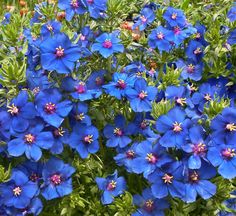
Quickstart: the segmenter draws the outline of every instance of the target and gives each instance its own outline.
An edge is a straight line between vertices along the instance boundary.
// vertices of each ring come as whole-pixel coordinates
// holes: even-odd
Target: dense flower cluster
[[[116,197],[124,193],[127,187],[125,177],[119,176],[116,169],[125,171],[129,174],[143,176],[148,187],[143,189],[142,194],[133,194],[133,202],[138,210],[131,215],[138,216],[164,215],[165,210],[171,206],[170,198],[176,198],[190,204],[200,198],[207,200],[216,194],[218,185],[212,181],[217,175],[230,181],[236,177],[236,130],[235,85],[227,85],[230,79],[223,77],[209,79],[205,73],[204,51],[209,44],[203,35],[208,31],[200,22],[195,25],[190,24],[182,10],[171,7],[164,8],[159,5],[146,5],[140,12],[129,31],[138,30],[146,35],[146,48],[139,48],[147,57],[163,56],[177,52],[181,53],[160,68],[146,64],[144,60],[135,60],[121,66],[119,55],[134,52],[123,41],[122,29],[109,32],[83,25],[70,36],[63,28],[66,22],[53,20],[42,22],[44,4],[39,6],[31,21],[32,27],[36,23],[41,25],[40,33],[35,38],[33,28],[24,29],[24,40],[28,43],[26,85],[19,89],[19,93],[0,109],[0,140],[7,145],[0,146],[1,157],[12,160],[21,158],[25,161],[13,168],[10,180],[0,184],[0,215],[24,215],[28,214],[39,215],[43,208],[42,199],[51,200],[72,193],[72,176],[76,171],[75,167],[63,161],[70,158],[59,159],[66,148],[70,149],[71,157],[78,154],[81,159],[89,158],[91,154],[99,153],[100,148],[113,151],[113,158],[117,165],[113,174],[95,177],[94,181],[101,193],[101,203],[106,204],[112,203]],[[97,19],[106,20],[108,16],[106,12],[108,3],[104,0],[58,0],[58,7],[65,12],[65,21],[70,21],[86,14],[96,21]],[[94,115],[93,110],[98,101],[106,101],[99,109],[104,109],[108,118],[101,120]],[[221,104],[222,100],[229,102],[211,117],[206,113],[215,104]],[[170,73],[179,73],[178,82],[166,85],[166,81],[163,77]],[[236,44],[236,30],[232,28],[226,43],[227,47]],[[171,105],[156,117],[154,106],[168,102]],[[232,6],[227,16],[232,23],[236,20],[236,9]],[[87,65],[90,69],[97,57],[97,70],[81,72]],[[156,22],[156,13],[159,10],[163,12],[161,21]],[[9,25],[11,16],[7,13],[3,25]],[[109,108],[109,104],[118,104],[118,112],[115,106]],[[233,65],[228,65],[229,71]]]

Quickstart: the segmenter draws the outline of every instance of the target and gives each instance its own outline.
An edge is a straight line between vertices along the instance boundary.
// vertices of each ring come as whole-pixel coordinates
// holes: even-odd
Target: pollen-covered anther
[[[193,64],[189,64],[187,67],[187,72],[189,73],[193,73],[195,69],[195,66]]]
[[[64,136],[65,131],[64,131],[62,127],[61,127],[57,129],[56,128],[53,132],[53,134],[55,137],[59,137],[62,136],[60,137]]]
[[[126,157],[129,159],[133,159],[135,156],[135,152],[132,150],[128,150],[126,153]]]
[[[93,135],[88,135],[84,137],[84,142],[88,144],[91,144],[93,141]]]
[[[227,130],[233,132],[231,131],[236,131],[236,125],[234,123],[230,123],[226,125],[226,128]]]
[[[171,16],[171,19],[175,20],[176,18],[177,20],[177,13],[173,13]]]
[[[173,176],[169,174],[164,174],[164,176],[162,178],[165,184],[171,184],[173,180]]]
[[[190,174],[189,179],[191,182],[198,182],[199,180],[199,176],[197,172],[195,170],[194,172]]]
[[[22,189],[18,186],[16,187],[12,190],[15,197],[16,196],[20,196],[20,195],[22,191]]]
[[[31,144],[35,142],[35,136],[31,134],[26,134],[24,137],[25,142],[29,144]]]
[[[173,131],[176,132],[181,132],[182,130],[181,123],[175,122],[173,125]]]
[[[150,153],[148,153],[146,157],[146,159],[149,163],[154,164],[156,163],[158,159],[157,158],[154,154]]]
[[[103,43],[104,44],[102,44],[104,48],[111,48],[112,47],[112,43],[110,39],[106,39]]]
[[[148,96],[147,92],[143,91],[141,91],[138,96],[141,100],[147,97]]]
[[[154,201],[150,199],[146,201],[144,205],[145,210],[149,212],[153,211],[154,207]]]
[[[47,114],[51,114],[55,113],[56,109],[56,105],[54,103],[50,102],[48,103],[46,103],[45,107],[44,105],[44,109]]]
[[[160,31],[157,35],[157,37],[159,40],[163,40],[164,38],[164,34],[161,32]]]
[[[55,185],[60,185],[62,181],[61,176],[57,174],[55,174],[51,176],[50,179],[51,183]]]
[[[49,24],[46,26],[49,31],[53,31],[53,29],[52,25]]]
[[[63,57],[64,55],[64,49],[60,46],[56,48],[56,57],[59,58]]]
[[[197,47],[199,48],[195,49],[193,53],[196,55],[203,53],[202,52],[201,48]]]
[[[221,153],[224,158],[229,160],[230,159],[231,159],[236,156],[236,154],[235,149],[227,148],[223,150],[222,151]]]
[[[107,186],[107,190],[110,191],[114,190],[116,188],[117,182],[116,182],[113,180],[109,182]]]
[[[76,113],[75,118],[77,121],[82,121],[85,117],[84,113],[79,113],[81,114],[77,114]]]
[[[210,94],[206,94],[205,93],[204,98],[206,101],[211,101],[212,99]]]
[[[116,136],[122,136],[123,134],[123,132],[120,128],[116,127],[113,132]]]
[[[198,32],[193,36],[197,39],[200,39],[201,38],[201,34]]]
[[[12,115],[16,115],[20,112],[19,111],[18,107],[13,104],[6,107],[9,109],[7,111]]]
[[[207,150],[206,145],[202,143],[200,143],[193,146],[193,152],[198,155],[201,154],[205,153]]]
[[[117,81],[116,87],[120,89],[125,89],[126,88],[126,84],[124,80],[120,79]]]
[[[186,98],[177,98],[176,101],[176,103],[182,106],[186,105]]]

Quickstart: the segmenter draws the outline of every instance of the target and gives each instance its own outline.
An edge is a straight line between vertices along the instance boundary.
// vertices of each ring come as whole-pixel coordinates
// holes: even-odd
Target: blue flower
[[[6,25],[10,23],[11,13],[8,12],[4,14],[4,17],[1,23],[2,25]]]
[[[194,61],[195,63],[199,63],[202,59],[204,55],[204,49],[203,45],[199,42],[192,40],[191,40],[188,45],[186,49],[186,56],[190,59]]]
[[[235,29],[231,31],[228,40],[227,38],[227,43],[231,45],[232,45],[236,44],[236,29]]]
[[[137,195],[137,194],[133,196],[133,201],[134,205],[138,206],[137,212],[131,215],[133,216],[163,216],[164,214],[164,209],[165,209],[169,208],[169,204],[166,200],[162,199],[158,199],[154,197],[150,189],[148,188],[144,190],[143,189],[142,195]]]
[[[164,51],[169,52],[171,50],[172,46],[170,42],[172,38],[170,37],[172,32],[169,30],[161,26],[158,26],[156,29],[152,30],[152,31],[148,38],[148,44],[151,48],[155,49],[156,47],[160,52]]]
[[[40,115],[44,120],[44,121],[53,126],[57,128],[61,125],[65,117],[68,115],[72,108],[72,103],[68,100],[66,100],[62,101],[62,96],[58,90],[59,89],[54,88],[52,89],[45,90],[39,93],[36,97],[36,108],[38,111]]]
[[[208,44],[208,42],[204,39],[204,35],[206,31],[206,27],[205,26],[198,23],[195,25],[195,27],[197,30],[197,31],[194,35],[195,40],[199,42],[204,46],[207,46]]]
[[[16,171],[17,170],[13,171],[11,177],[9,181],[0,185],[0,189],[2,197],[3,204],[9,207],[21,208],[22,209],[26,207],[30,204],[31,199],[35,196],[38,190],[38,188],[37,184],[31,181],[29,181],[28,177],[22,172],[18,170]]]
[[[89,26],[86,26],[82,28],[80,36],[78,43],[81,47],[87,47],[91,42],[91,41],[94,37],[94,35],[92,31]]]
[[[229,18],[230,22],[234,22],[236,19],[236,6],[234,6],[228,11],[227,16]]]
[[[137,28],[135,27],[139,27],[139,30],[142,31],[145,29],[146,29],[147,25],[152,23],[155,19],[155,15],[152,9],[145,7],[147,8],[143,8],[140,13],[141,14],[138,18],[137,22],[134,24],[132,28],[135,29]]]
[[[154,172],[157,167],[160,167],[165,164],[172,161],[172,160],[166,153],[165,149],[158,144],[152,145],[152,143],[148,141],[144,141],[140,143],[139,144],[136,149],[136,156],[133,161],[132,164],[132,168],[133,172],[138,174],[143,173],[143,174],[146,179],[148,175]]]
[[[91,153],[92,154],[96,153],[99,149],[99,143],[98,141],[99,133],[97,128],[93,126],[88,126],[80,124],[76,124],[73,128],[72,132],[69,139],[69,144],[71,147],[76,149],[76,150],[83,159],[89,157],[87,156]]]
[[[95,71],[91,74],[86,82],[88,90],[89,89],[94,89],[94,90],[96,89],[100,91],[102,89],[102,85],[103,85],[105,81],[105,77],[104,79],[106,73],[108,73],[104,70],[98,70],[100,71]]]
[[[185,112],[181,109],[177,107],[176,107],[172,109],[165,115],[163,115],[158,118],[156,122],[156,128],[159,132],[163,134],[159,141],[162,146],[167,147],[177,147],[179,148],[186,143],[186,139],[188,134],[188,129],[191,123],[191,122],[186,116]]]
[[[80,57],[80,50],[77,44],[72,44],[70,40],[67,35],[60,33],[62,34],[57,34],[52,37],[48,37],[40,44],[41,58],[41,62],[43,69],[51,71],[55,70],[59,73],[63,74],[67,74],[71,72],[74,68],[75,67],[75,63]]]
[[[225,143],[235,145],[236,139],[236,109],[232,107],[228,107],[224,109],[221,114],[218,115],[212,120],[211,124],[212,134],[212,139],[218,144]]]
[[[201,62],[197,64],[193,61],[190,59],[189,59],[185,62],[181,59],[179,59],[176,63],[177,67],[182,70],[181,75],[182,78],[186,80],[189,79],[196,81],[197,81],[201,80],[202,76],[203,67],[203,63]]]
[[[43,132],[44,125],[39,123],[40,122],[36,122],[34,126],[29,127],[24,133],[16,134],[15,135],[16,138],[11,140],[8,144],[8,151],[11,156],[17,157],[22,155],[25,153],[26,157],[35,161],[37,161],[41,158],[42,154],[41,148],[44,149],[49,149],[53,144],[53,137],[51,133],[49,132]]]
[[[134,84],[134,89],[128,89],[126,90],[126,94],[130,103],[131,108],[136,112],[146,112],[151,111],[152,107],[152,106],[151,102],[156,99],[155,98],[157,94],[157,88],[153,86],[148,86],[146,81],[143,78],[137,79]]]
[[[114,73],[113,76],[113,81],[105,85],[103,85],[103,88],[106,89],[105,92],[115,97],[120,100],[125,96],[125,92],[129,89],[131,89],[134,85],[134,83],[136,79],[134,76],[128,76],[127,74],[123,73]]]
[[[123,148],[133,141],[127,136],[130,135],[134,132],[134,126],[131,124],[127,126],[126,125],[125,119],[123,116],[119,115],[114,119],[115,125],[109,125],[109,124],[105,126],[104,131],[103,131],[106,138],[108,139],[106,143],[106,146],[111,147],[115,147],[120,146],[118,147]]]
[[[4,140],[10,138],[10,134],[9,131],[10,127],[9,120],[10,122],[10,117],[8,113],[5,111],[0,111],[0,140],[1,138],[4,142]]]
[[[198,193],[204,200],[211,198],[216,192],[217,187],[214,184],[207,180],[213,178],[216,174],[216,172],[214,168],[210,165],[205,162],[203,164],[200,169],[196,170],[191,170],[189,169],[186,174],[186,178],[187,178],[185,194],[184,200],[188,203],[191,203],[196,201],[197,195]]]
[[[7,111],[10,115],[10,127],[12,131],[20,132],[24,132],[28,127],[29,125],[29,121],[35,117],[36,115],[36,111],[33,103],[32,102],[28,102],[29,98],[27,92],[28,91],[21,91],[16,98],[15,97],[7,107],[8,109]]]
[[[207,158],[211,163],[214,167],[218,167],[218,173],[222,176],[227,179],[232,179],[236,177],[236,151],[235,144],[233,145],[223,145],[210,147],[207,156]]]
[[[43,25],[42,25],[41,30],[41,34],[43,37],[54,36],[52,35],[56,34],[60,33],[61,25],[61,23],[57,21],[48,21],[48,22]]]
[[[92,53],[93,52],[98,51],[104,58],[108,58],[110,56],[114,53],[121,52],[121,54],[124,50],[124,47],[121,43],[120,45],[121,40],[116,37],[118,36],[114,33],[109,33],[111,34],[105,33],[103,33],[103,34],[96,38],[96,43],[93,44],[91,48]]]
[[[42,192],[41,192],[43,196],[46,200],[50,200],[55,198],[62,197],[71,193],[72,191],[72,182],[71,175],[76,171],[73,167],[68,164],[64,164],[62,160],[56,158],[52,158],[46,162],[43,169],[42,174],[42,175],[44,182],[42,186]]]
[[[195,126],[190,129],[189,130],[189,141],[187,145],[183,145],[182,148],[184,151],[190,154],[188,160],[188,168],[193,169],[198,169],[200,168],[202,163],[202,158],[203,160],[207,160],[206,157],[207,151],[208,149],[207,140],[205,140],[205,136],[203,128],[200,126]]]
[[[71,20],[74,16],[76,14],[84,14],[86,11],[86,9],[84,5],[81,0],[59,0],[58,2],[58,6],[61,10],[65,10],[66,15],[66,19],[67,21],[71,21]]]
[[[113,202],[114,201],[114,197],[116,197],[123,193],[126,188],[126,182],[124,178],[125,177],[118,177],[118,174],[116,170],[113,174],[109,175],[105,178],[98,177],[97,176],[95,180],[100,191],[101,189],[103,192],[101,199],[102,203],[105,204],[109,204]]]
[[[171,27],[177,27],[175,26],[184,27],[186,24],[186,18],[182,10],[176,9],[172,7],[168,7],[163,16],[163,17]]]
[[[156,169],[153,173],[148,176],[148,180],[152,183],[151,189],[153,194],[155,197],[160,199],[165,197],[169,195],[170,193],[171,197],[176,197],[181,198],[185,196],[185,186],[183,182],[183,173],[184,167],[182,163],[177,161],[175,162],[166,164],[166,165],[161,167],[161,169]]]
[[[107,0],[81,0],[85,2],[86,7],[87,7],[91,17],[95,19],[101,18],[103,17],[102,13],[107,9],[106,2],[107,4]]]

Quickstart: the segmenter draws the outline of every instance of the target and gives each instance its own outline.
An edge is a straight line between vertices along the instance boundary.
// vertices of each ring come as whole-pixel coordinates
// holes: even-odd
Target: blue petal
[[[206,180],[200,180],[196,185],[196,189],[199,195],[204,199],[208,199],[213,196],[216,192],[216,185],[215,185],[212,183]]]
[[[236,177],[236,167],[230,160],[228,161],[224,160],[222,164],[219,166],[218,170],[219,174],[223,176],[223,177],[227,179],[231,179]]]
[[[8,151],[11,156],[13,156],[17,157],[22,155],[25,151],[26,146],[23,140],[21,139],[23,138],[17,138],[19,139],[14,139],[9,142],[8,145]]]
[[[190,157],[188,161],[188,167],[191,169],[199,169],[201,166],[201,160],[199,156],[197,155],[194,155],[190,156]]]

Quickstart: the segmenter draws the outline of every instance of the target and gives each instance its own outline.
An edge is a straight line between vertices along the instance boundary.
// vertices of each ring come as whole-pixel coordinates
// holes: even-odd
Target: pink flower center
[[[94,0],[87,0],[88,4],[90,4],[94,3]]]
[[[95,81],[97,86],[101,86],[104,82],[104,81],[101,77],[97,77]]]
[[[186,105],[186,98],[177,98],[176,101],[176,103],[182,106]]]
[[[75,87],[77,93],[81,94],[86,92],[85,83],[83,82],[79,82],[78,86]]]
[[[160,31],[157,35],[157,37],[159,40],[163,40],[164,38],[164,34],[161,32]]]
[[[54,137],[63,137],[65,132],[62,127],[61,128],[55,129],[53,132]]]
[[[36,139],[34,135],[30,134],[26,134],[24,137],[24,139],[27,144],[31,144],[35,142]]]
[[[174,34],[177,35],[181,33],[181,31],[179,27],[177,26],[175,27],[174,28]]]
[[[16,195],[16,197],[20,196],[20,195],[22,191],[22,189],[18,186],[16,187],[12,190],[15,197]]]
[[[72,0],[71,3],[70,3],[73,8],[78,8],[79,6],[79,4],[77,0]]]
[[[119,128],[115,128],[113,132],[116,136],[122,136],[123,135],[123,131]]]
[[[176,132],[181,132],[182,130],[181,123],[175,122],[173,125],[173,131]]]
[[[201,48],[197,47],[199,48],[195,49],[193,53],[196,55],[198,55],[202,53],[202,52]]]
[[[145,210],[145,211],[150,212],[152,212],[154,209],[154,201],[150,199],[146,201],[143,207]]]
[[[200,39],[201,37],[201,35],[198,31],[195,35],[196,40],[197,39]]]
[[[49,31],[53,31],[53,29],[52,25],[49,24],[46,26]]]
[[[112,43],[110,39],[106,39],[103,43],[104,44],[102,44],[104,48],[111,48],[112,47]]]
[[[205,144],[201,143],[193,145],[192,150],[196,155],[201,155],[206,153],[207,149]]]
[[[225,129],[231,132],[236,131],[236,125],[234,123],[231,123],[227,124],[225,128],[227,128]]]
[[[61,176],[57,174],[55,174],[51,176],[50,179],[51,183],[55,185],[60,185],[62,181]]]
[[[57,49],[56,47],[56,57],[58,58],[62,58],[64,55],[64,50],[60,45]]]
[[[147,18],[145,16],[141,16],[140,18],[142,22],[142,23],[146,23],[147,22]]]
[[[235,149],[227,148],[223,150],[222,149],[221,155],[227,160],[229,160],[236,156],[236,154]]]
[[[148,153],[146,157],[146,159],[149,163],[154,164],[156,163],[158,159],[157,160],[157,156],[156,156],[152,153]]]
[[[116,187],[117,182],[116,182],[113,180],[109,182],[107,186],[107,190],[109,191],[113,191]]]
[[[210,95],[211,94],[205,94],[204,98],[206,101],[210,101],[212,99]]]
[[[125,89],[126,88],[126,84],[124,80],[120,79],[117,81],[116,87],[120,89]]]
[[[195,66],[193,64],[189,64],[187,67],[187,72],[189,73],[193,73],[195,69]]]
[[[30,179],[32,182],[36,182],[39,178],[39,177],[36,173],[32,173],[30,177]]]
[[[84,35],[81,35],[80,40],[84,41],[86,38]]]
[[[19,111],[18,107],[13,104],[11,106],[7,106],[8,110],[9,113],[13,116],[17,115],[19,112]]]
[[[141,100],[145,99],[148,95],[146,91],[141,91],[138,96]]]
[[[131,159],[133,159],[135,156],[135,152],[132,150],[128,150],[126,153],[126,158]]]
[[[56,105],[54,103],[48,102],[50,103],[46,103],[45,107],[44,105],[44,110],[47,114],[51,114],[55,113],[56,109]]]
[[[190,174],[189,179],[190,182],[194,183],[198,182],[200,178],[198,173],[195,171],[194,172]]]
[[[172,13],[171,18],[171,19],[176,20],[177,16],[177,13]]]
[[[143,120],[140,125],[140,127],[142,130],[146,129],[149,124],[148,124],[147,120]]]
[[[171,184],[173,180],[173,175],[168,174],[164,174],[164,176],[162,178],[165,184]]]
[[[93,141],[93,135],[88,135],[84,137],[84,142],[87,144],[91,144]]]

